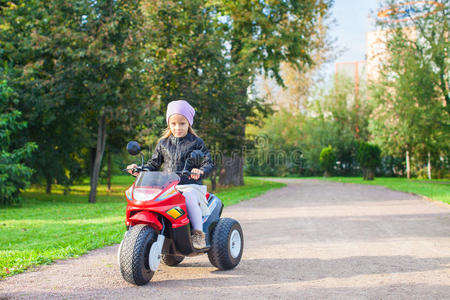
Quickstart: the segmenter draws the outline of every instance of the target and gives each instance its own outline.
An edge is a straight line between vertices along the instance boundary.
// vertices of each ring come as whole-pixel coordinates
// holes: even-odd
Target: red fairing
[[[129,220],[132,224],[132,225],[139,224],[147,224],[154,229],[159,231],[162,230],[162,225],[158,219],[156,214],[153,213],[148,211],[140,211],[132,216]]]
[[[153,228],[152,224],[159,224],[155,229],[159,230],[163,229],[161,223],[158,219],[158,215],[162,215],[172,223],[172,228],[176,228],[184,226],[190,223],[187,214],[187,210],[184,196],[174,188],[178,182],[174,182],[151,200],[143,201],[138,201],[132,196],[133,194],[134,185],[128,190],[126,192],[128,204],[126,210],[126,226],[132,226],[136,224],[148,224]],[[175,219],[166,212],[175,207],[179,207],[184,213]],[[142,217],[150,215],[153,217]],[[135,216],[140,215],[139,218]],[[149,213],[147,214],[141,214],[142,213]]]

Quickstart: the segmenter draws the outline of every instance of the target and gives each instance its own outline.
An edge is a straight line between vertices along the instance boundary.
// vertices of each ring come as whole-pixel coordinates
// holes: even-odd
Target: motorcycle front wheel
[[[151,246],[156,242],[157,236],[157,232],[152,228],[147,225],[140,224],[130,228],[126,234],[120,246],[119,259],[120,270],[123,277],[127,282],[138,286],[147,284],[151,279],[155,273],[150,268],[149,258]]]

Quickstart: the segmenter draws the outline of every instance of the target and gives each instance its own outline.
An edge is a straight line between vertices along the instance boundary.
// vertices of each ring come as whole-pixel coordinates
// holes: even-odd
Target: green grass
[[[40,189],[36,187],[31,188],[23,194],[24,202],[21,207],[0,207],[0,278],[22,272],[32,266],[50,263],[55,260],[78,256],[90,250],[117,243],[122,239],[125,228],[124,223],[126,202],[123,196],[124,190],[133,182],[133,178],[129,176],[118,176],[113,178],[112,192],[107,192],[105,184],[99,186],[97,204],[88,204],[88,198],[89,186],[87,182],[72,187],[69,195],[65,195],[62,187],[58,186],[54,187],[51,195],[47,195]],[[260,195],[268,190],[284,186],[284,184],[265,181],[253,178],[245,178],[245,186],[218,189],[215,193],[223,202],[225,206]]]
[[[393,190],[412,193],[424,196],[434,200],[450,204],[450,184],[444,180],[423,180],[400,178],[388,178],[386,177],[376,178],[372,181],[366,181],[361,177],[317,177],[318,179],[348,183],[376,185],[383,186]]]

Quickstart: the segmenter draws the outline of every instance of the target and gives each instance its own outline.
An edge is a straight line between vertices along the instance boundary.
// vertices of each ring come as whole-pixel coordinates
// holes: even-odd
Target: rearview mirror
[[[139,154],[141,150],[140,144],[135,141],[130,141],[127,145],[127,150],[129,154],[134,156]]]

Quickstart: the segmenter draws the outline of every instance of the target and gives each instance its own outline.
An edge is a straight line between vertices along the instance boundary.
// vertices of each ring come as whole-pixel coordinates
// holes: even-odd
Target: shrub
[[[320,165],[321,167],[324,171],[324,176],[327,177],[331,175],[335,166],[336,162],[336,156],[333,147],[329,145],[328,147],[322,149],[321,153],[320,154]]]
[[[379,147],[376,145],[372,145],[365,142],[361,142],[358,149],[357,158],[359,164],[363,172],[363,176],[364,180],[373,180],[375,175],[375,170],[380,164],[381,160],[380,156],[381,152]]]
[[[37,147],[32,143],[28,143],[18,147],[12,145],[12,135],[27,126],[25,122],[19,120],[21,113],[13,108],[14,101],[10,101],[12,94],[12,90],[8,86],[6,80],[0,81],[0,205],[11,204],[18,202],[20,191],[24,189],[29,183],[30,178],[32,174],[32,169],[24,165],[23,161],[30,156],[31,152]]]

